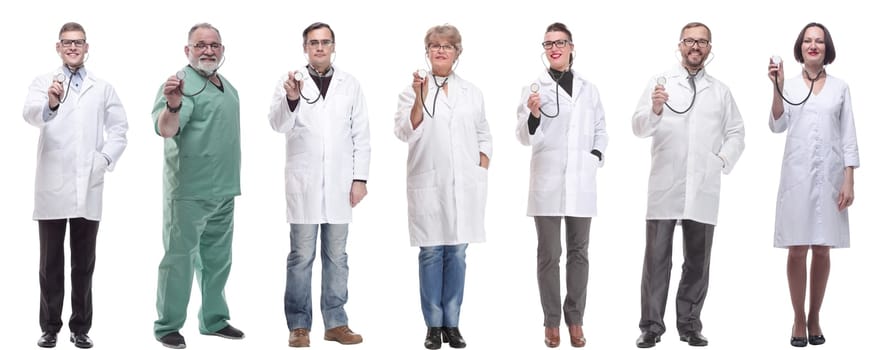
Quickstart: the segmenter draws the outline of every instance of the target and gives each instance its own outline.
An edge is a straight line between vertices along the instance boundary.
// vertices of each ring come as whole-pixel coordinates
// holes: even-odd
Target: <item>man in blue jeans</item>
[[[268,118],[273,129],[286,135],[286,166],[285,173],[287,205],[287,219],[291,226],[290,237],[291,250],[288,256],[285,298],[285,310],[289,331],[289,347],[306,347],[310,345],[309,333],[312,323],[312,300],[311,295],[312,265],[315,257],[318,231],[321,227],[322,284],[321,293],[321,308],[325,329],[324,339],[345,344],[362,343],[362,337],[349,329],[347,316],[344,307],[348,298],[348,263],[345,249],[348,232],[348,224],[352,219],[352,209],[365,197],[370,157],[369,130],[365,99],[358,82],[354,77],[333,67],[331,58],[335,50],[335,36],[330,26],[324,23],[314,23],[303,31],[303,51],[308,57],[308,65],[283,77],[275,93]]]

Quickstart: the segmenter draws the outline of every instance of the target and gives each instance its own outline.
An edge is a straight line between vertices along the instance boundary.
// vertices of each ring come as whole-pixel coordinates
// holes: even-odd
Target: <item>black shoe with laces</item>
[[[57,341],[57,332],[51,332],[47,331],[42,334],[37,343],[38,346],[44,348],[55,348]]]
[[[442,342],[448,343],[448,341],[451,348],[466,348],[466,343],[459,330],[458,327],[442,327]]]
[[[79,334],[75,333],[71,333],[70,337],[70,341],[78,348],[87,349],[93,347],[93,341],[89,338],[87,334],[83,333]]]
[[[425,349],[440,349],[442,342],[442,327],[429,327],[427,331],[426,337],[424,343]]]

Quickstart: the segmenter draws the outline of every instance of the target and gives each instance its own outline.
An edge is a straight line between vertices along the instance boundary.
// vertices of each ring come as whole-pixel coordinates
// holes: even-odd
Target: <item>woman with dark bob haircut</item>
[[[854,169],[859,168],[859,154],[849,88],[845,82],[828,74],[824,68],[835,60],[835,50],[829,30],[819,23],[810,23],[801,30],[794,46],[795,60],[803,65],[800,75],[784,81],[783,65],[777,60],[771,60],[768,69],[768,77],[775,83],[769,125],[773,133],[787,132],[778,195],[773,246],[788,249],[787,274],[794,318],[790,343],[795,347],[824,344],[825,340],[821,329],[819,315],[830,271],[830,248],[849,248],[848,208],[854,201]],[[809,312],[805,313],[806,285],[809,287]],[[807,273],[807,255],[810,250],[812,254],[811,264]]]

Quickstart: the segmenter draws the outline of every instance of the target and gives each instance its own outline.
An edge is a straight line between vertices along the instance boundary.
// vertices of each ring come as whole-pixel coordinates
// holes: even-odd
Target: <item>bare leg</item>
[[[810,283],[810,290],[809,311],[807,319],[807,324],[810,335],[822,335],[819,319],[819,313],[824,297],[827,283],[830,271],[830,246],[812,246],[811,278]]]
[[[807,274],[806,269],[806,259],[809,246],[793,246],[789,248],[787,264],[787,275],[792,305],[794,312],[794,320],[792,332],[792,337],[807,337],[806,332],[806,324],[805,303]]]

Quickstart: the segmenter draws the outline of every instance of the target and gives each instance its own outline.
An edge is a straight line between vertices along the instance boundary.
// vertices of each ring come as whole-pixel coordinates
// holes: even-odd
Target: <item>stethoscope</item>
[[[425,99],[421,99],[422,105],[426,114],[431,118],[434,118],[435,110],[440,91],[442,90],[444,85],[446,84],[450,77],[449,75],[439,84],[436,76],[432,73],[433,82],[437,88],[433,100],[433,106],[432,111],[430,114],[425,103]],[[428,76],[428,72],[424,69],[418,69],[418,75],[421,80],[426,78]],[[423,96],[424,93],[423,88],[423,84],[420,84],[420,96]]]
[[[305,80],[305,74],[299,71],[294,73],[294,80],[299,83],[296,84],[300,97],[305,100],[309,104],[314,104],[318,101],[321,96],[321,92],[323,89],[324,80],[319,78],[319,86],[318,84],[319,95],[312,99],[307,98],[303,95],[301,87],[301,83]],[[331,65],[325,73],[319,73],[316,69],[311,66],[307,66],[307,70],[315,71],[317,75],[321,78],[322,77],[332,70]]]
[[[693,95],[690,103],[688,107],[683,111],[679,111],[670,106],[666,100],[665,105],[668,109],[677,114],[684,114],[691,110],[694,105],[697,95],[697,90],[695,82],[695,77],[708,65],[712,62],[715,56],[712,52],[709,56],[702,64],[702,67],[697,70],[694,74],[687,71],[688,76],[687,79],[693,91]],[[664,86],[667,82],[665,76],[659,76],[656,80],[657,85],[661,85]],[[682,67],[683,64],[678,55],[678,61]]]
[[[819,79],[820,75],[825,73],[825,70],[822,68],[818,73],[815,78],[811,78],[808,73],[804,68],[802,73],[812,82],[807,95],[802,101],[798,103],[794,103],[790,101],[784,96],[778,83],[778,76],[776,72],[775,76],[775,84],[776,92],[781,96],[782,100],[789,104],[794,106],[798,106],[806,103],[811,96],[815,82]],[[771,61],[779,67],[782,60],[780,56],[773,56]]]
[[[666,100],[665,106],[673,112],[677,114],[684,114],[688,112],[694,105],[696,98],[697,94],[697,90],[694,79],[698,72],[694,73],[696,74],[689,73],[688,79],[693,91],[693,95],[691,101],[689,105],[685,110],[681,111],[675,110]],[[666,83],[666,78],[663,76],[659,76],[656,80],[657,85],[661,85],[664,86]]]
[[[215,69],[209,73],[204,72],[198,69],[194,68],[204,79],[203,86],[199,90],[194,93],[189,94],[184,92],[181,86],[181,94],[186,97],[193,97],[198,95],[202,93],[206,88],[211,76],[215,76],[217,71],[225,62],[225,57],[227,56],[222,56],[221,61]],[[187,72],[183,69],[176,72],[175,76],[178,80],[182,81],[187,77]]]
[[[63,96],[59,102],[59,104],[63,104],[66,100],[69,94],[71,84],[73,79],[68,80],[66,76],[63,72],[58,72],[54,78],[54,81],[60,83],[64,89]],[[79,69],[83,67],[82,65],[76,67],[72,67],[67,65],[66,66],[71,73],[71,76],[77,74]],[[68,84],[66,88],[63,87],[66,80]],[[89,58],[86,56],[86,60]]]
[[[564,76],[566,72],[570,71],[572,66],[572,62],[573,58],[571,57],[568,67],[567,71],[565,71],[556,79],[551,79],[555,82],[556,104],[557,109],[554,115],[548,114],[542,110],[541,105],[539,108],[540,114],[548,118],[554,118],[558,117],[560,113],[559,92],[560,86],[559,82]],[[538,93],[540,89],[539,83],[533,83],[530,87],[531,93]],[[543,64],[550,76],[554,77],[551,73],[550,67],[546,65],[544,60],[542,60]],[[541,57],[545,57],[545,53],[541,53]]]

